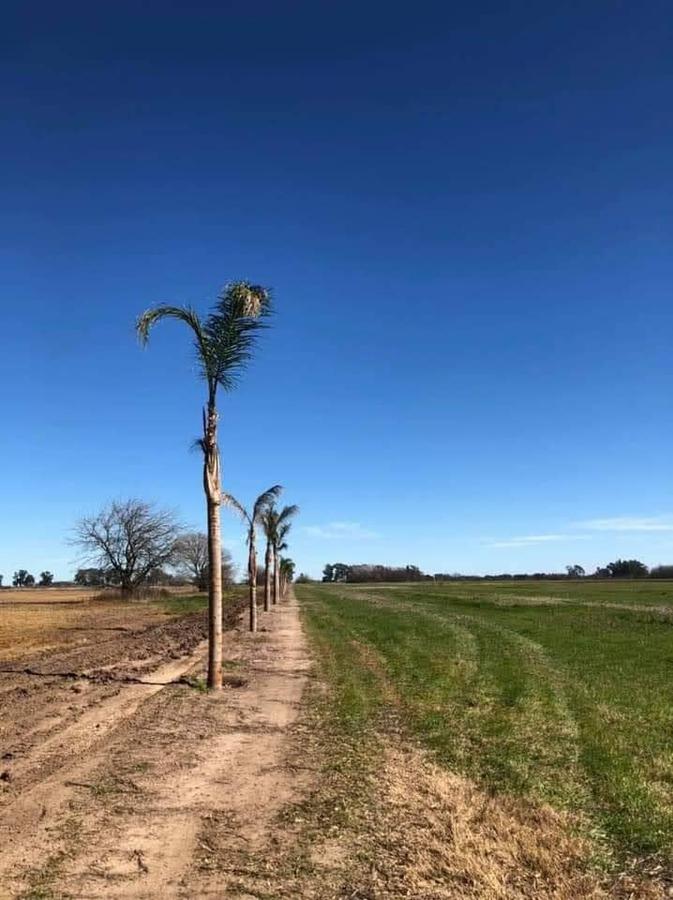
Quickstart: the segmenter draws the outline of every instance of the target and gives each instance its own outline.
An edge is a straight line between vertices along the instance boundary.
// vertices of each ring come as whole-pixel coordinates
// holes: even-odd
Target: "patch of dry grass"
[[[42,604],[49,603],[82,602],[91,599],[95,594],[100,592],[101,588],[74,587],[24,588],[12,588],[0,590],[0,609],[6,604],[16,603],[27,604],[31,603]]]
[[[469,780],[439,768],[420,749],[388,743],[378,783],[377,828],[374,836],[375,866],[372,872],[373,896],[412,897],[418,900],[578,900],[599,900],[610,897],[630,897],[634,900],[657,900],[666,896],[661,885],[636,881],[625,877],[607,884],[586,865],[592,851],[586,842],[573,834],[573,821],[545,806],[537,805],[515,798],[488,794]]]
[[[166,617],[161,609],[152,605],[143,605],[118,602],[100,603],[82,598],[71,603],[47,602],[8,603],[3,599],[0,603],[0,661],[14,660],[32,653],[63,647],[74,647],[110,637],[114,632],[137,630]]]

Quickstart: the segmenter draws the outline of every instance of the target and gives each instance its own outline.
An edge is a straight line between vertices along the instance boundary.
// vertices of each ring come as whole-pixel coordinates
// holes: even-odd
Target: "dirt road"
[[[129,635],[105,636],[97,646],[50,654],[11,665],[45,673],[85,673],[87,678],[0,673],[0,701],[3,713],[0,740],[0,897],[155,897],[247,896],[238,890],[235,860],[238,850],[249,854],[268,840],[268,826],[280,809],[300,793],[307,774],[285,765],[285,745],[298,711],[310,663],[293,598],[263,617],[265,630],[253,636],[236,629],[225,634],[228,688],[217,697],[173,680],[183,675],[203,676],[205,617],[192,616]],[[140,678],[144,683],[119,683],[119,676]]]

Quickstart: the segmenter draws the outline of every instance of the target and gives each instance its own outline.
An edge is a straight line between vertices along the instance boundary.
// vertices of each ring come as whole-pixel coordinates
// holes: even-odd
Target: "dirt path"
[[[234,871],[225,872],[219,863],[220,849],[249,852],[268,839],[267,827],[279,810],[301,792],[307,775],[285,765],[287,735],[297,716],[310,664],[295,602],[293,597],[263,618],[264,631],[252,636],[242,631],[227,632],[225,643],[229,687],[217,697],[183,685],[160,685],[186,672],[201,676],[205,660],[202,644],[188,655],[164,664],[145,676],[153,685],[68,685],[76,702],[87,692],[96,696],[72,721],[66,714],[60,724],[35,722],[38,733],[42,723],[47,735],[43,742],[26,736],[23,751],[2,765],[10,765],[9,793],[0,809],[0,897],[166,897],[237,896]]]

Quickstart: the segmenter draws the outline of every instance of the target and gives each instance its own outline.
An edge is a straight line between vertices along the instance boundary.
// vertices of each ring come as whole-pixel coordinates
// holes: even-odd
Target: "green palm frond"
[[[243,506],[232,494],[222,491],[221,494],[222,503],[237,512],[246,523],[250,523],[251,521],[250,517],[247,511]]]
[[[292,577],[294,573],[296,566],[293,560],[289,558],[285,557],[281,557],[279,565],[281,572]]]
[[[210,401],[214,404],[217,385],[226,390],[234,389],[239,376],[251,358],[259,331],[266,327],[265,319],[271,314],[271,299],[269,290],[245,281],[238,281],[225,286],[212,312],[202,321],[192,307],[163,305],[149,309],[137,319],[136,332],[142,344],[146,346],[152,327],[162,319],[171,318],[181,321],[191,328],[194,336],[197,359],[208,384]]]
[[[231,390],[235,386],[240,374],[251,358],[259,331],[266,327],[265,319],[271,312],[270,292],[264,288],[243,281],[239,281],[226,286],[220,296],[214,310],[207,318],[204,325],[204,332],[212,354],[214,380],[225,390]]]
[[[279,528],[290,519],[299,513],[299,507],[296,505],[287,505],[278,512],[277,519],[277,524]]]
[[[273,503],[263,510],[259,518],[260,523],[268,541],[273,541],[274,533],[275,535],[277,511]]]
[[[207,451],[206,443],[203,437],[197,437],[191,442],[190,446],[190,450],[193,451],[201,450],[205,455]]]
[[[210,376],[213,362],[212,353],[204,326],[196,312],[188,306],[180,307],[165,305],[161,305],[145,311],[138,319],[136,325],[136,332],[143,347],[148,343],[150,332],[154,325],[163,319],[170,318],[181,321],[189,327],[193,332],[197,357],[206,378]]]
[[[260,516],[259,521],[262,526],[268,541],[277,547],[278,544],[289,531],[290,525],[288,520],[299,512],[299,507],[295,505],[284,506],[280,511],[272,504],[264,509]]]
[[[283,489],[281,485],[275,485],[258,496],[253,507],[253,520],[257,523],[261,523],[264,512],[273,505],[273,503],[280,495]]]

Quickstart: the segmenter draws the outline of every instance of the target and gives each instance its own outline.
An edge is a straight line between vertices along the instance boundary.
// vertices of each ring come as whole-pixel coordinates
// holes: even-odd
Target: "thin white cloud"
[[[520,536],[491,542],[487,545],[492,548],[504,548],[525,547],[554,542],[559,542],[590,539],[588,535],[566,534],[542,534],[540,535],[534,535]]]
[[[324,525],[303,526],[304,533],[311,537],[326,539],[338,539],[361,540],[379,538],[379,534],[366,528],[357,522],[331,522]]]
[[[643,517],[624,517],[600,518],[577,523],[576,527],[592,531],[613,532],[673,532],[673,516]]]

